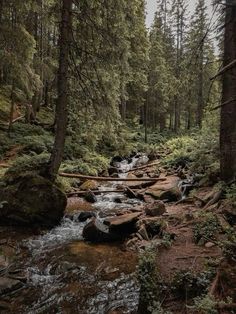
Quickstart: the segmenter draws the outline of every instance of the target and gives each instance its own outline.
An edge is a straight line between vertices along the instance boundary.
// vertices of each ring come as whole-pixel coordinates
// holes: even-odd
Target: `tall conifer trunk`
[[[236,178],[236,99],[236,67],[234,67],[225,72],[223,76],[223,90],[222,103],[229,102],[232,98],[232,101],[226,105],[222,106],[221,111],[221,119],[220,140],[221,162],[221,176],[222,180],[228,182]],[[232,0],[226,0],[226,14],[225,29],[224,52],[224,66],[227,66],[231,62],[236,59],[236,6]]]
[[[69,57],[70,43],[71,39],[72,23],[72,0],[63,0],[62,10],[61,15],[60,38],[60,52],[59,59],[58,80],[57,84],[58,96],[56,105],[55,122],[56,132],[54,145],[49,164],[49,178],[54,179],[58,172],[63,156],[68,116],[68,79]]]

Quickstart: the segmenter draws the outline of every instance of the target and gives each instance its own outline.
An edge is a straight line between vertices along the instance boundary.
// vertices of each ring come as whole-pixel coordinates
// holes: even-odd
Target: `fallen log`
[[[103,194],[112,193],[122,193],[126,191],[125,189],[121,190],[93,190],[92,193],[96,195],[102,194],[105,193]],[[80,195],[82,196],[89,192],[88,191],[82,190],[78,190],[80,189],[76,190],[75,190],[67,193],[67,195]]]
[[[160,160],[159,162],[155,162],[155,163],[148,164],[134,168],[124,173],[127,173],[139,170],[145,169],[149,167],[155,166],[160,164]]]
[[[107,177],[103,177],[89,176],[77,174],[63,173],[59,173],[59,176],[64,177],[73,178],[77,178],[87,180],[106,181],[115,181],[126,182],[130,181],[135,182],[151,182],[164,181],[167,179],[163,178],[145,178],[147,177],[141,178],[119,178]]]

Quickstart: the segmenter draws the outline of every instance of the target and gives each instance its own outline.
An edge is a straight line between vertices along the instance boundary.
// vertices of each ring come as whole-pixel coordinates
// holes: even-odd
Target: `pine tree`
[[[68,114],[68,79],[69,58],[71,37],[72,23],[72,0],[63,0],[61,12],[60,40],[59,68],[58,71],[58,96],[56,106],[56,121],[55,125],[56,127],[55,140],[54,144],[53,149],[49,163],[48,174],[49,178],[55,179],[61,163],[62,161],[66,134]]]

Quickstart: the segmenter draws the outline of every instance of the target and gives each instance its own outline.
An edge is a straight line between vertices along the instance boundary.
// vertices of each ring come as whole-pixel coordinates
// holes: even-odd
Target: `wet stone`
[[[0,277],[0,295],[3,295],[14,291],[22,287],[23,285],[21,281],[5,277]]]
[[[91,191],[89,190],[85,195],[84,197],[87,202],[91,203],[95,203],[97,202],[97,198],[95,194]]]
[[[94,217],[96,217],[96,214],[93,212],[81,212],[78,217],[77,220],[80,222],[85,222],[85,221]]]

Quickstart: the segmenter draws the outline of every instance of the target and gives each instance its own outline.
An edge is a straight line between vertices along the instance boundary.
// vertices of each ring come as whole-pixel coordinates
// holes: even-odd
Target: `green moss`
[[[2,189],[3,192],[0,196],[0,203],[3,205],[0,211],[0,222],[4,224],[23,225],[35,225],[52,226],[58,223],[62,217],[66,206],[66,196],[58,187],[48,180],[38,175],[30,173],[31,174],[19,175],[7,180],[7,184]]]

